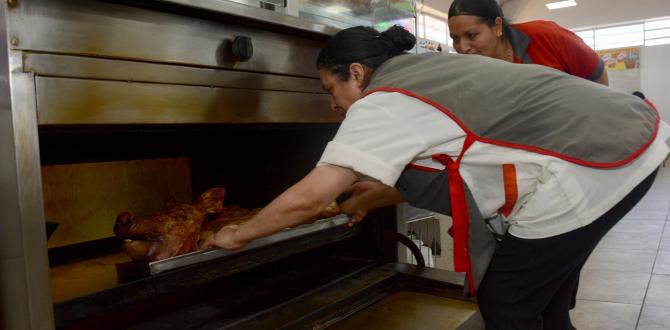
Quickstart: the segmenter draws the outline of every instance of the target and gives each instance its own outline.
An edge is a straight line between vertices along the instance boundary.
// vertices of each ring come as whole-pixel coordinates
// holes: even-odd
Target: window
[[[432,40],[445,44],[447,43],[447,22],[433,17],[426,14],[424,18],[425,28],[425,34],[426,38]]]
[[[650,21],[645,23],[645,30],[652,30],[657,29],[670,28],[670,19],[666,19],[664,20]]]
[[[574,32],[581,38],[582,38],[587,45],[592,48],[595,48],[594,30],[586,30],[582,31]]]
[[[428,39],[443,44],[448,44],[448,39],[447,37],[448,33],[447,22],[438,18],[428,15],[422,14],[418,14],[417,35],[419,37]]]
[[[644,45],[649,46],[666,44],[670,44],[670,19],[664,19],[635,24],[575,31],[578,36],[583,39],[586,44],[592,48],[597,50],[618,48]]]
[[[642,45],[644,42],[644,29],[643,24],[636,24],[634,25],[628,25],[609,28],[596,29],[594,32],[595,40],[595,50],[619,48]]]
[[[665,20],[650,21],[644,23],[645,37],[645,46],[650,46],[666,44],[670,44],[670,19],[663,19]]]

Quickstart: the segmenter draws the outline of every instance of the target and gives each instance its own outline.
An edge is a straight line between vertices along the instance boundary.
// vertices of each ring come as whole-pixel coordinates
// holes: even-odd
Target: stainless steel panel
[[[31,324],[29,307],[27,296],[26,288],[28,284],[24,266],[26,260],[22,257],[16,258],[0,259],[0,294],[0,328],[3,329],[31,329]]]
[[[21,233],[21,221],[16,207],[19,203],[18,198],[16,176],[16,168],[14,142],[11,112],[11,109],[3,105],[0,109],[0,196],[0,259],[13,258],[20,257],[22,253],[22,246],[17,239],[17,233]],[[0,100],[10,100],[3,95]],[[0,92],[9,91],[3,87]]]
[[[281,25],[307,31],[315,32],[328,35],[333,35],[341,29],[337,27],[328,25],[321,22],[316,22],[289,16],[291,15],[296,16],[298,10],[296,2],[301,0],[288,0],[286,14],[281,11],[277,12],[268,10],[249,7],[241,4],[218,0],[154,0],[157,2],[165,2],[178,4],[186,6],[218,12],[229,13],[238,16],[256,20],[268,23]]]
[[[222,249],[211,249],[203,251],[198,251],[166,259],[150,263],[149,265],[151,274],[156,274],[173,269],[197,263],[215,259],[240,253],[249,250],[294,238],[306,235],[322,230],[346,224],[349,218],[345,215],[339,215],[332,218],[318,220],[312,224],[308,224],[285,230],[270,236],[254,240],[241,249],[234,251],[229,251]]]
[[[136,83],[43,77],[36,77],[36,83],[39,124],[136,124],[211,123],[335,123],[341,120],[336,114],[329,110],[328,97],[324,94],[274,91],[267,91],[145,83]]]
[[[14,142],[11,94],[9,80],[9,62],[4,33],[0,37],[0,259],[15,258],[20,257],[22,252],[22,245],[16,239],[21,230],[20,216],[16,207],[19,203],[18,188],[16,174],[16,152]],[[0,26],[4,30],[4,20]],[[5,11],[1,7],[0,12]]]
[[[116,80],[131,82],[154,82],[187,85],[226,87],[266,90],[293,91],[315,93],[325,93],[319,79],[288,76],[263,73],[256,73],[172,65],[122,60],[113,60],[87,57],[32,53],[26,53],[24,57],[24,71],[46,76]]]
[[[11,10],[9,34],[13,40],[12,47],[16,49],[55,53],[107,57],[192,65],[284,74],[298,76],[319,77],[314,62],[323,42],[213,21],[99,1],[85,0],[33,0],[20,2]],[[254,47],[254,55],[249,61],[241,62],[233,60],[226,50],[225,42],[239,35],[251,36]],[[273,13],[271,11],[258,9],[263,12]],[[230,3],[251,9],[246,6]]]
[[[37,329],[44,329],[53,327],[53,319],[47,253],[45,219],[43,209],[40,158],[38,140],[34,76],[20,72],[22,57],[19,52],[10,52],[10,59],[11,85],[14,140],[16,155],[16,172],[18,188],[22,243],[26,275],[31,327]]]
[[[0,289],[0,327],[8,329],[53,329],[53,317],[47,256],[45,222],[43,212],[39,151],[37,129],[34,80],[32,74],[22,73],[22,58],[20,52],[8,51],[6,47],[8,37],[5,31],[5,5],[0,7],[0,90],[0,165],[0,228],[3,253],[0,262]]]
[[[239,16],[271,23],[324,34],[331,35],[342,29],[357,25],[373,26],[379,23],[416,17],[414,0],[388,0],[384,1],[370,0],[345,1],[331,0],[286,0],[286,8],[276,4],[274,11],[257,9],[249,6],[261,7],[260,2],[279,4],[284,1],[270,0],[154,0],[158,2],[166,2],[218,12],[230,13]],[[239,5],[238,3],[246,4],[246,6]]]
[[[276,6],[277,8],[281,8],[285,7],[285,1],[283,0],[224,0],[239,3],[258,8],[263,8],[263,6],[268,4]],[[280,10],[276,10],[274,11],[278,11]]]
[[[405,24],[412,24],[410,19],[416,17],[415,0],[300,0],[299,17],[303,19],[328,25],[343,29],[348,27],[360,25],[367,26],[375,26],[382,29],[390,23],[404,25],[411,32],[415,32]]]

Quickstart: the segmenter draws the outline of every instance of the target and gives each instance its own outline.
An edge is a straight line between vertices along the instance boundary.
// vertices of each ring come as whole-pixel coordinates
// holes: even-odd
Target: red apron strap
[[[445,154],[437,154],[432,156],[433,159],[440,162],[446,166],[452,212],[453,225],[448,232],[452,235],[454,242],[454,267],[456,272],[466,272],[468,279],[471,294],[475,295],[475,289],[471,263],[468,250],[469,230],[469,212],[466,199],[464,184],[459,172],[460,162],[466,150],[474,143],[475,139],[473,135],[467,134],[464,142],[463,147],[458,157],[455,161],[449,156]]]
[[[518,193],[516,171],[514,164],[502,164],[503,174],[503,180],[505,196],[505,202],[503,206],[499,209],[500,214],[507,217],[511,214],[516,203],[518,198]]]
[[[656,107],[649,99],[645,98],[644,101],[645,102],[649,105],[655,110],[658,111],[658,109]]]

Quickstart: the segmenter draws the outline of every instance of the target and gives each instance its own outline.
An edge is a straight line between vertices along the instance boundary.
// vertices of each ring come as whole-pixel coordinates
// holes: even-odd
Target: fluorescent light
[[[556,9],[564,8],[574,6],[576,6],[578,2],[571,0],[568,1],[563,1],[553,2],[545,4],[546,7],[551,10]]]

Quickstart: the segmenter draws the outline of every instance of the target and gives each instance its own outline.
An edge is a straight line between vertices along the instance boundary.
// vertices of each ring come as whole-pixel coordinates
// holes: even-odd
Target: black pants
[[[480,310],[486,324],[486,329],[558,329],[563,330],[572,329],[569,313],[570,305],[582,267],[591,253],[604,235],[639,202],[649,189],[658,171],[654,171],[621,201],[597,220],[588,225],[561,235],[542,239],[521,239],[508,234],[503,239],[494,256],[478,291],[478,297]]]

